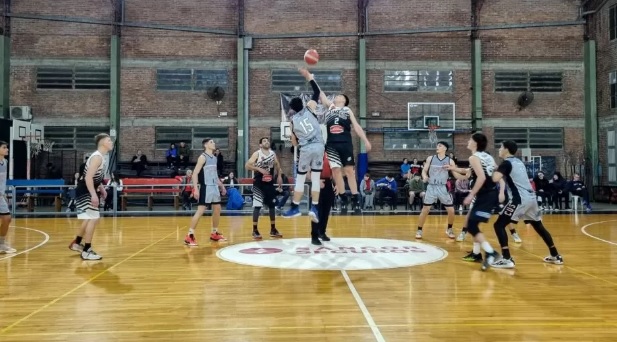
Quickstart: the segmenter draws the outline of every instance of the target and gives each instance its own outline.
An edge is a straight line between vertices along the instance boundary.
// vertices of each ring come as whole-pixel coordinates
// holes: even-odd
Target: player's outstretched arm
[[[363,129],[358,123],[353,112],[350,108],[349,113],[350,119],[352,123],[353,128],[355,132],[364,142],[366,147],[366,151],[370,153],[372,146],[365,133]]]

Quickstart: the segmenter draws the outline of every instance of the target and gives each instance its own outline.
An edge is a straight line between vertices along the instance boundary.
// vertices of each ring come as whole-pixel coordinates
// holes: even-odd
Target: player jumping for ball
[[[320,125],[315,113],[320,93],[320,89],[314,79],[314,76],[305,69],[299,69],[300,73],[309,81],[314,92],[312,98],[305,107],[301,98],[297,97],[290,100],[290,108],[295,111],[291,118],[292,144],[300,149],[298,150],[299,156],[297,174],[291,208],[282,215],[285,218],[300,216],[299,204],[303,195],[303,189],[307,172],[311,170],[311,198],[312,204],[309,215],[314,223],[319,222],[319,215],[317,207],[319,202],[320,186],[320,175],[323,165],[323,159],[325,147]]]
[[[352,128],[365,144],[367,153],[371,150],[371,144],[368,140],[364,131],[357,121],[352,110],[348,107],[349,103],[349,99],[346,95],[342,94],[337,95],[332,103],[329,101],[325,93],[321,91],[320,96],[321,104],[330,109],[325,117],[327,132],[326,152],[332,171],[338,194],[341,199],[342,213],[346,213],[348,199],[345,193],[345,184],[343,178],[342,167],[347,178],[353,201],[352,208],[355,213],[361,213],[360,206],[358,188],[354,167],[355,163],[354,158],[353,144],[351,134]]]

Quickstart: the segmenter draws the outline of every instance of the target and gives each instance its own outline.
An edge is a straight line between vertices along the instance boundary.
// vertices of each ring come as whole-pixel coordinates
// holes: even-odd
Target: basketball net
[[[429,139],[430,143],[434,145],[435,144],[438,142],[438,139],[436,131],[436,130],[440,127],[435,125],[431,125],[428,127],[429,133]]]
[[[51,153],[55,142],[46,140],[42,140],[38,141],[35,137],[31,136],[23,140],[27,140],[29,145],[30,151],[30,156],[33,157],[37,156],[41,152],[46,152]]]

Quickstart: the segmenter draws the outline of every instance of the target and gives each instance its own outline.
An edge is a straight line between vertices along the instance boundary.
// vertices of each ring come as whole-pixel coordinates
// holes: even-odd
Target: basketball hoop
[[[41,143],[43,153],[44,152],[52,153],[52,148],[55,143],[56,142],[46,140],[42,140]]]
[[[435,144],[437,143],[438,139],[436,131],[439,127],[440,126],[435,125],[431,125],[428,127],[429,133],[428,135],[430,143],[434,145]]]
[[[37,156],[41,152],[46,152],[51,153],[53,146],[56,142],[46,140],[42,140],[40,136],[32,135],[29,135],[22,137],[22,141],[26,141],[29,145],[30,151],[30,156],[33,157]]]

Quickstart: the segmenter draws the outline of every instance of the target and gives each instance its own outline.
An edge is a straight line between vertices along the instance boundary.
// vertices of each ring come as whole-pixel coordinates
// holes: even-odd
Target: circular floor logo
[[[429,244],[398,240],[361,238],[334,238],[329,242],[325,242],[323,246],[313,246],[308,238],[297,238],[251,242],[226,247],[217,251],[217,256],[226,261],[247,265],[276,268],[310,270],[361,270],[394,268],[414,266],[435,262],[446,258],[447,254],[445,250]]]

